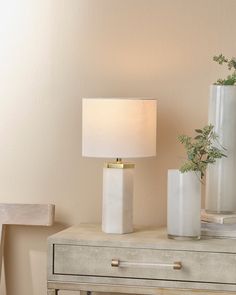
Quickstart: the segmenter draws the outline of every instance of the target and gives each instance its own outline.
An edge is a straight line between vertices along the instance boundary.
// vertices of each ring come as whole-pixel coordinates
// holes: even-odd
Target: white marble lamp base
[[[107,233],[111,233],[120,234],[129,233],[133,231],[133,173],[134,169],[132,168],[123,169],[109,168],[103,168],[103,199],[102,222],[102,228],[103,232]]]

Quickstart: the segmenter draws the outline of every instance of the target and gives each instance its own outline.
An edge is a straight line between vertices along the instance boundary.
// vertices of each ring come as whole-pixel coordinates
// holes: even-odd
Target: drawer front
[[[99,276],[112,277],[149,279],[168,280],[177,280],[184,281],[222,283],[236,284],[236,254],[200,252],[164,250],[126,248],[88,246],[64,245],[56,244],[54,247],[54,256],[53,273],[63,275]]]

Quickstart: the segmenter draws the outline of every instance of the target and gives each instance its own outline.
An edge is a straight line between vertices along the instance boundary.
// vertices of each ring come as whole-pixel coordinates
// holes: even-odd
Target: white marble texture
[[[232,212],[236,212],[236,183],[235,179],[236,173],[236,86],[223,86],[213,85],[211,88],[211,92],[209,106],[209,122],[215,126],[215,130],[219,136],[219,143],[227,149],[227,158],[218,159],[215,164],[208,167],[206,185],[206,202],[205,207],[208,212],[227,213]]]
[[[131,168],[127,169],[105,168],[103,170],[103,198],[102,221],[102,230],[106,233],[115,233],[119,234],[128,233],[133,231],[133,170],[135,170]]]

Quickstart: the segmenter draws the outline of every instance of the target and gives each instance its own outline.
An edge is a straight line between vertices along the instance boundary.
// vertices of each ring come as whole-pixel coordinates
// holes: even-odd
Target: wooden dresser
[[[148,228],[141,228],[130,234],[119,235],[102,233],[99,225],[81,225],[71,227],[48,238],[48,295],[57,295],[59,290],[77,290],[91,292],[112,292],[142,294],[171,295],[185,295],[196,294],[200,295],[227,294],[236,294],[236,239],[202,239],[198,241],[178,241],[167,239],[166,229]]]

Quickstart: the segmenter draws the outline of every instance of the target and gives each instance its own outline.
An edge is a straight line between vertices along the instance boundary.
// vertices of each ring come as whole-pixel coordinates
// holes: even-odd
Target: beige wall
[[[236,54],[235,0],[52,0],[0,0],[0,202],[39,203],[56,203],[56,220],[58,224],[53,228],[8,227],[6,246],[6,265],[8,295],[43,295],[46,291],[46,237],[64,226],[84,222],[101,222],[101,185],[103,160],[81,158],[81,97],[118,96],[151,96],[158,99],[158,137],[157,158],[141,159],[136,161],[134,220],[136,224],[155,225],[163,225],[166,221],[166,174],[168,168],[178,168],[184,152],[176,140],[176,135],[183,132],[190,133],[193,128],[203,126],[207,120],[208,85],[224,72],[212,62],[212,55],[222,52],[230,56]]]

